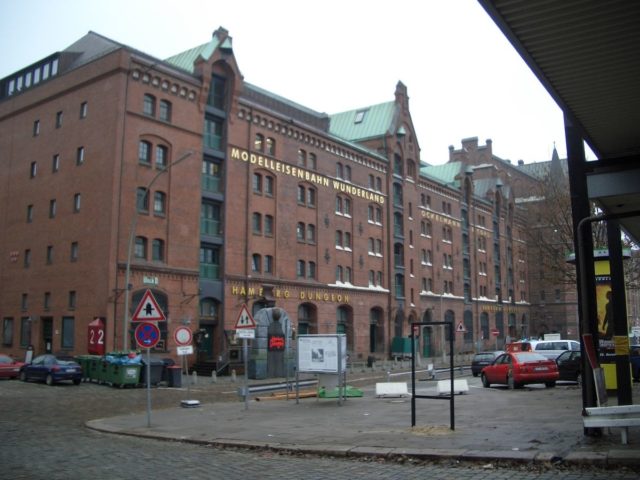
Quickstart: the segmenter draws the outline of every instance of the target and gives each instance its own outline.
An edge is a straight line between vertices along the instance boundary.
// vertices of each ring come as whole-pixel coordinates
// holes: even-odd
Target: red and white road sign
[[[247,309],[246,305],[243,305],[238,317],[235,327],[236,330],[241,329],[252,328],[256,328],[256,324],[253,318]]]
[[[462,322],[459,322],[456,329],[456,332],[461,333],[466,333],[467,331]]]
[[[160,331],[156,325],[152,323],[143,322],[139,324],[136,328],[134,334],[137,343],[140,347],[145,348],[151,348],[155,346],[159,341],[161,336]]]
[[[148,289],[142,298],[131,320],[133,322],[165,321],[166,317],[158,305],[156,300],[151,291]]]
[[[178,346],[184,346],[191,345],[192,341],[192,332],[190,328],[184,326],[176,328],[174,332],[174,337],[175,341]]]

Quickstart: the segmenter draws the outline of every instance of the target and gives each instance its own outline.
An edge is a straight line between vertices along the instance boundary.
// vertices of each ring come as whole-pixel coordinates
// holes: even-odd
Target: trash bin
[[[150,372],[148,384],[153,385],[157,385],[162,381],[162,377],[164,366],[164,361],[151,359],[149,365]],[[140,375],[140,383],[147,385],[147,360],[143,358],[141,362]]]
[[[140,364],[125,364],[109,363],[107,369],[107,377],[106,381],[114,386],[122,388],[127,385],[136,385],[139,383],[141,366]]]
[[[171,358],[162,358],[163,365],[162,382],[169,384],[171,380],[169,376],[171,375],[167,368],[174,366],[175,365],[175,361]]]
[[[173,365],[171,366],[167,366],[166,369],[168,380],[168,386],[175,388],[182,388],[182,367]]]

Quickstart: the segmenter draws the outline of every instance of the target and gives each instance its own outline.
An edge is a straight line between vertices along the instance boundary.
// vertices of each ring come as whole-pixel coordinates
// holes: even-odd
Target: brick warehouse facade
[[[124,311],[132,312],[146,290],[151,289],[169,320],[160,324],[163,338],[154,351],[164,356],[175,356],[174,328],[187,323],[197,334],[198,355],[191,361],[216,365],[240,359],[233,328],[243,303],[253,312],[271,304],[285,309],[298,333],[346,333],[352,359],[389,358],[395,338],[409,336],[411,322],[448,320],[467,332],[455,334],[456,353],[489,349],[528,332],[531,315],[525,214],[516,202],[520,185],[536,178],[493,156],[491,142],[479,147],[477,139],[464,139],[461,151],[450,148],[448,164],[434,166],[423,164],[411,119],[406,86],[398,82],[393,101],[331,116],[311,110],[245,82],[235,61],[229,35],[222,27],[214,33],[210,42],[162,61],[91,32],[71,46],[0,81],[1,221],[0,313],[3,323],[1,350],[21,356],[30,343],[36,350],[81,354],[87,351],[87,325],[97,317],[106,323],[106,351],[131,347],[133,327]],[[447,347],[442,327],[420,331],[420,354],[427,356],[441,355]]]

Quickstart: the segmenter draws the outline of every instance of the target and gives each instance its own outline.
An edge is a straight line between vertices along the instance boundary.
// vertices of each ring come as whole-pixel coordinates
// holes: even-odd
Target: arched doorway
[[[369,334],[370,338],[369,341],[370,353],[381,353],[384,349],[384,333],[383,310],[379,307],[375,307],[370,310],[370,323]]]
[[[314,334],[318,334],[317,321],[317,310],[316,306],[310,303],[303,303],[298,306],[297,333],[298,335]]]

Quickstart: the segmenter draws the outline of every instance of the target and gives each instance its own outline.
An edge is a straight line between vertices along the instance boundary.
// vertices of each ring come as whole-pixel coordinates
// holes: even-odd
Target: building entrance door
[[[42,347],[45,353],[52,353],[53,345],[52,346],[53,338],[53,319],[50,317],[41,317],[42,333]]]
[[[215,328],[214,325],[209,325],[205,324],[200,326],[200,331],[203,333],[199,336],[198,351],[198,361],[214,361],[214,332]]]

